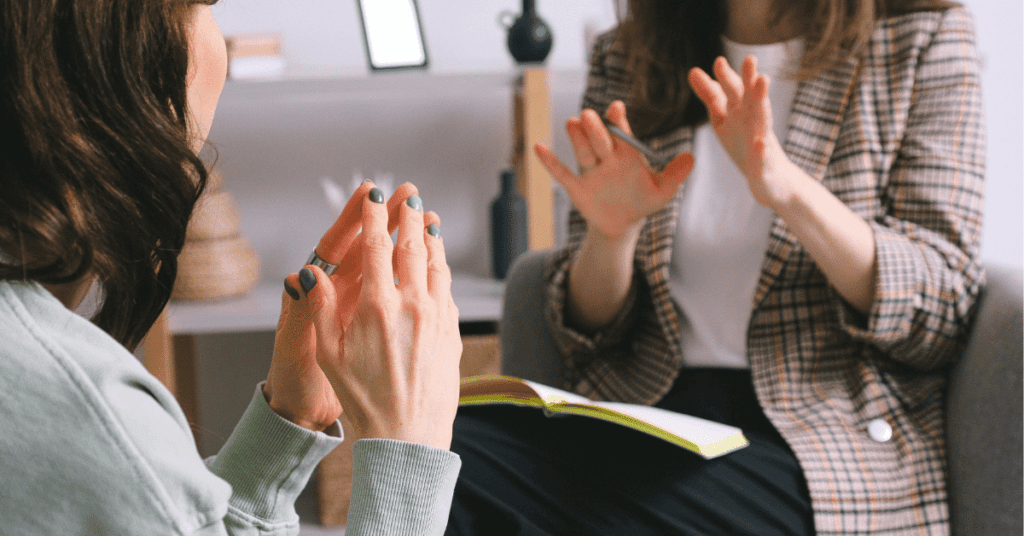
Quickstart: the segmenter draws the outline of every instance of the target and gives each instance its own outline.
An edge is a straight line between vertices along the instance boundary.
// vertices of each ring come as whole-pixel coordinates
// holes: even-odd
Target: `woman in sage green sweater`
[[[403,186],[388,204],[372,183],[362,185],[317,252],[322,261],[286,278],[281,316],[268,380],[256,387],[250,406],[219,455],[201,460],[184,415],[170,393],[131,355],[168,301],[189,217],[206,184],[207,172],[196,153],[205,141],[225,78],[226,47],[207,5],[191,0],[9,0],[0,4],[0,428],[0,534],[296,534],[299,526],[293,503],[320,459],[343,440],[337,420],[343,407],[355,425],[355,471],[348,534],[438,534],[443,532],[460,461],[449,449],[457,399],[461,345],[437,214],[424,212],[414,186]],[[102,303],[89,320],[72,312],[94,285],[102,290]],[[393,248],[389,235],[397,227],[402,248]],[[341,265],[335,275],[323,272],[333,262]]]

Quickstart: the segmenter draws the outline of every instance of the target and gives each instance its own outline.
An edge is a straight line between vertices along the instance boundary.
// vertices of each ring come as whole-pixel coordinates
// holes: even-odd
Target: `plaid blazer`
[[[783,145],[787,156],[872,225],[877,259],[877,287],[872,311],[864,316],[843,300],[780,218],[774,220],[748,327],[748,357],[755,390],[764,411],[795,452],[808,481],[817,531],[822,534],[948,534],[944,391],[948,368],[960,356],[984,276],[978,260],[985,155],[979,84],[979,65],[973,20],[963,8],[939,12],[921,12],[880,20],[865,51],[829,72],[799,84]],[[545,313],[566,361],[566,387],[590,398],[652,404],[666,393],[683,365],[679,329],[681,313],[667,286],[679,198],[647,220],[636,249],[633,284],[625,307],[608,328],[588,336],[566,327],[563,317],[568,269],[585,233],[585,222],[575,210],[571,217],[569,246],[554,255],[548,269],[548,303]],[[603,113],[610,102],[630,94],[623,56],[608,34],[596,42],[583,106]],[[685,127],[647,142],[666,156],[692,150],[693,128]],[[892,438],[883,442],[872,440],[867,426],[880,418],[892,428]]]

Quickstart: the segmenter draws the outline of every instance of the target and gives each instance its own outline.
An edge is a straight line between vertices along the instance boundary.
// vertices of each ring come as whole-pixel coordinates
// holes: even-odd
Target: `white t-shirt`
[[[672,257],[670,285],[671,294],[685,314],[682,327],[683,359],[687,366],[748,368],[746,338],[755,292],[767,246],[767,240],[774,214],[754,200],[745,178],[723,148],[709,124],[696,128],[694,143],[695,166],[680,195],[679,219]],[[745,57],[752,54],[758,58],[758,71],[770,76],[769,96],[772,106],[774,134],[781,141],[785,139],[785,129],[798,83],[786,76],[796,71],[806,43],[802,38],[769,45],[742,45],[723,38],[726,58],[738,73]]]

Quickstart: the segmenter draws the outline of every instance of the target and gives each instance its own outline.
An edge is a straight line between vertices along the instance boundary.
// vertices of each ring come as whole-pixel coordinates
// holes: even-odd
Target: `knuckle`
[[[439,279],[442,284],[450,284],[451,280],[451,275],[450,270],[446,262],[439,258],[433,258],[428,262],[427,267],[428,275]]]
[[[364,236],[364,247],[370,251],[376,253],[386,251],[390,251],[393,247],[390,237],[383,234],[371,233]]]
[[[420,237],[400,239],[396,247],[403,255],[417,259],[426,258],[427,253],[426,246]]]

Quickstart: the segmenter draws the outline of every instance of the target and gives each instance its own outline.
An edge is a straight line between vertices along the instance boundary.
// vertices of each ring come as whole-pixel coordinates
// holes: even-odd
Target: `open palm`
[[[783,174],[777,172],[789,161],[772,129],[773,118],[768,94],[769,80],[766,75],[758,74],[756,57],[748,56],[743,63],[741,76],[730,67],[724,57],[717,58],[714,64],[715,80],[698,67],[689,72],[689,81],[695,93],[707,106],[711,125],[723,147],[747,179],[753,196],[760,204],[772,207],[787,194],[789,185],[782,178]]]
[[[565,124],[580,170],[580,175],[574,173],[556,157],[548,147],[539,143],[535,148],[536,153],[544,166],[566,190],[575,207],[580,211],[591,227],[610,237],[620,236],[648,216],[664,207],[675,195],[681,184],[685,181],[693,167],[692,154],[682,154],[676,157],[661,171],[652,170],[645,158],[634,148],[611,135],[594,110],[584,110],[580,117],[571,119]],[[620,101],[614,101],[606,113],[607,119],[628,133],[632,132],[626,119],[625,105]]]

